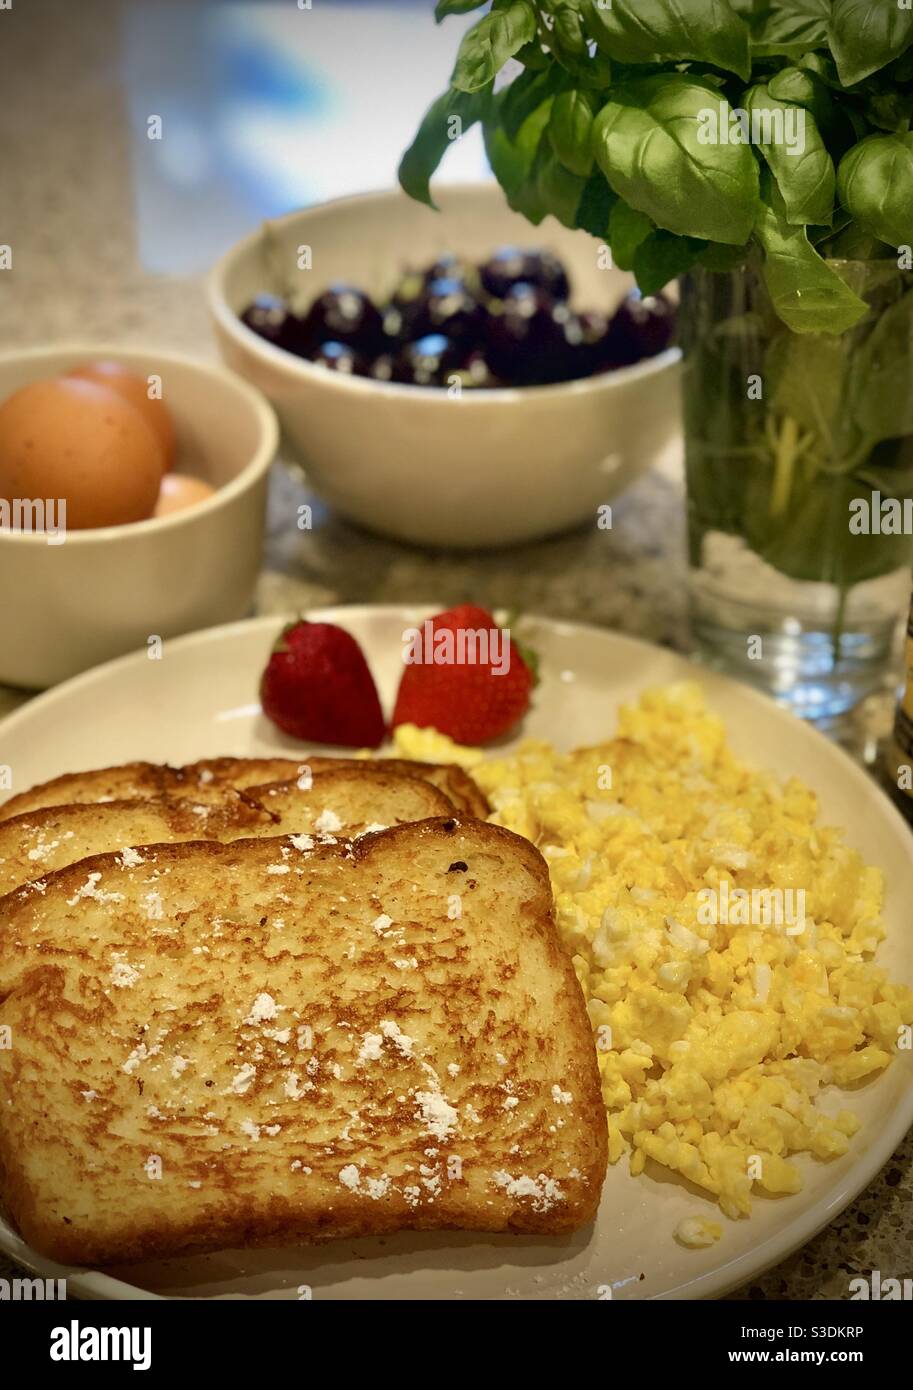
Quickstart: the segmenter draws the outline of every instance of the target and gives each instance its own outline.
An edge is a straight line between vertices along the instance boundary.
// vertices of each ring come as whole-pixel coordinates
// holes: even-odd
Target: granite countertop
[[[83,8],[61,0],[36,0],[0,16],[0,24],[16,26],[0,48],[0,141],[4,154],[4,239],[14,247],[14,269],[5,273],[0,322],[6,344],[22,347],[72,341],[123,346],[158,344],[212,358],[216,356],[199,281],[146,274],[137,261],[126,110],[117,67],[120,0],[93,0],[94,24],[83,24]],[[432,602],[446,605],[462,600],[604,625],[682,650],[686,642],[683,496],[680,472],[672,466],[642,478],[617,504],[612,532],[588,531],[493,554],[429,553],[369,536],[315,505],[313,532],[303,533],[286,523],[300,500],[310,499],[304,482],[277,466],[272,480],[266,565],[257,594],[257,612],[270,613],[344,602]],[[741,1299],[846,1298],[850,1278],[879,1268],[884,1276],[909,1274],[913,1227],[913,1137],[909,1136],[864,1194],[808,1245],[731,1297]],[[0,690],[0,715],[22,702],[21,693]],[[15,1268],[0,1256],[0,1277],[12,1277]],[[45,42],[49,24],[54,28],[54,45]]]

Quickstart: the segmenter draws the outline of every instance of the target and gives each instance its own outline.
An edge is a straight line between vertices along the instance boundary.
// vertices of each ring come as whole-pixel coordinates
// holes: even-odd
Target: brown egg
[[[176,446],[175,429],[169,412],[163,400],[149,397],[147,379],[130,371],[111,359],[81,365],[68,372],[66,376],[93,381],[112,390],[136,407],[155,433],[161,445],[163,456],[163,473],[172,468],[175,462]]]
[[[152,515],[161,483],[161,450],[157,439],[136,408],[119,395],[90,381],[71,378],[37,381],[17,391],[0,405],[0,498],[9,501],[17,499],[66,499],[68,529],[84,529],[139,521]]]
[[[180,512],[193,507],[214,495],[215,491],[209,484],[188,475],[170,473],[163,476],[159,497],[154,510],[154,516],[158,518]]]

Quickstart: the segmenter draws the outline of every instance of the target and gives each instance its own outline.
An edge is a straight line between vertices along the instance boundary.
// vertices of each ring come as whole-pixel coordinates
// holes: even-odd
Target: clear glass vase
[[[794,334],[777,318],[760,276],[752,268],[729,273],[697,272],[683,281],[681,311],[692,629],[698,654],[714,665],[757,685],[802,716],[827,721],[844,713],[883,682],[907,601],[913,546],[913,277],[893,260],[831,262],[870,308],[862,323],[842,335]]]

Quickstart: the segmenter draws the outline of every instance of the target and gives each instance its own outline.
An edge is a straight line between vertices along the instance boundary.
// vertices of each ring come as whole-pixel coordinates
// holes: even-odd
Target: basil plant
[[[493,0],[438,0],[436,20],[487,9],[460,42],[450,87],[428,110],[399,170],[402,187],[415,198],[432,204],[429,181],[452,139],[481,122],[490,163],[510,205],[535,224],[551,213],[567,226],[585,229],[610,246],[616,266],[633,272],[645,294],[696,267],[724,271],[748,262],[758,265],[777,316],[795,333],[841,334],[866,316],[867,305],[840,271],[839,261],[891,257],[910,265],[913,222],[913,0]]]

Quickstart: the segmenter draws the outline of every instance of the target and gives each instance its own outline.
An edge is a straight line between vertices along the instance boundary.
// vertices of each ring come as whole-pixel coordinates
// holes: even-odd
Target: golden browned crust
[[[471,778],[457,765],[439,765],[400,759],[379,759],[373,760],[303,755],[296,759],[223,757],[203,760],[181,767],[140,762],[90,771],[64,774],[15,796],[0,805],[0,822],[29,812],[61,805],[95,803],[116,800],[180,798],[208,804],[221,801],[229,788],[244,789],[271,782],[295,780],[305,769],[313,773],[345,769],[362,770],[375,768],[423,779],[442,790],[457,810],[483,819],[490,812],[487,800]]]
[[[281,833],[276,827],[278,818],[255,803],[254,799],[233,794],[220,801],[201,804],[178,798],[140,799],[59,805],[25,812],[0,822],[0,896],[88,856],[146,844],[185,841],[197,839],[230,840],[258,833]]]
[[[595,1213],[606,1166],[606,1128],[589,1022],[574,972],[556,937],[547,867],[532,845],[502,828],[450,817],[395,827],[351,842],[308,846],[304,836],[146,847],[140,866],[110,854],[85,860],[0,899],[0,1023],[12,1028],[13,1048],[0,1053],[0,1185],[13,1219],[34,1247],[65,1262],[108,1263],[196,1250],[326,1239],[411,1228],[559,1233],[584,1225]],[[151,1155],[162,1160],[160,1180],[144,1170]],[[143,909],[150,894],[158,895],[158,916]]]
[[[297,781],[269,783],[246,791],[222,788],[222,800],[203,803],[177,798],[80,803],[27,812],[0,823],[0,895],[87,857],[152,844],[206,839],[226,842],[250,836],[319,832],[322,823],[350,838],[388,825],[453,813],[454,808],[443,792],[427,781],[370,766],[356,771],[347,766],[313,774],[302,787]]]
[[[34,811],[61,805],[79,804],[109,800],[160,797],[168,794],[166,783],[170,769],[146,762],[134,762],[120,766],[81,773],[67,773],[39,784],[0,803],[0,822]]]
[[[479,819],[485,819],[491,811],[486,797],[470,775],[456,764],[437,764],[408,759],[380,758],[371,760],[320,758],[316,757],[308,760],[313,771],[325,770],[335,764],[360,767],[378,766],[389,771],[421,778],[440,788],[458,812]]]
[[[447,795],[430,780],[381,764],[353,761],[342,764],[309,768],[309,778],[273,781],[245,788],[244,795],[280,819],[282,833],[293,833],[298,828],[287,821],[297,807],[319,804],[326,808],[338,808],[351,813],[346,818],[351,824],[370,821],[403,822],[453,814],[457,809]]]

